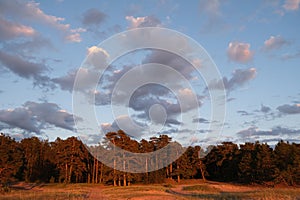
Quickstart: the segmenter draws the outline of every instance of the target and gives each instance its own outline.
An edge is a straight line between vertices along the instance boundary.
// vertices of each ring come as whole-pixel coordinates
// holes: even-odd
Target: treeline
[[[253,183],[264,184],[262,183],[272,184],[283,183],[287,185],[300,185],[300,144],[291,143],[280,141],[273,150],[266,142],[262,144],[258,142],[239,145],[229,142],[225,142],[220,145],[212,146],[210,152],[204,157],[200,159],[198,155],[201,150],[199,146],[191,147],[187,147],[185,152],[175,161],[171,164],[161,169],[146,173],[129,173],[116,170],[105,165],[92,156],[83,143],[75,137],[71,137],[64,140],[58,138],[52,142],[37,139],[37,137],[27,138],[20,141],[16,141],[7,135],[0,134],[0,183],[4,185],[13,181],[39,182],[62,183],[101,183],[111,185],[129,185],[133,183],[160,183],[168,179],[172,179],[180,182],[181,179],[204,179],[227,182]],[[129,151],[137,153],[153,152],[164,147],[172,141],[167,135],[162,135],[146,140],[136,141],[127,136],[123,131],[107,133],[106,137],[107,141],[113,141],[115,145],[124,148]]]

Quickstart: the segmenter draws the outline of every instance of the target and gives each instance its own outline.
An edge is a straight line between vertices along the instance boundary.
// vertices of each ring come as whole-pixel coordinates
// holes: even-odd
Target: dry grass
[[[211,200],[220,199],[247,199],[270,200],[276,199],[295,200],[300,199],[300,188],[269,188],[261,186],[247,186],[232,184],[212,182],[205,183],[198,181],[191,181],[191,183],[185,182],[181,184],[133,185],[128,187],[116,187],[99,185],[85,184],[72,184],[68,185],[60,184],[52,184],[32,186],[28,187],[24,186],[15,187],[10,193],[0,194],[0,199],[7,200],[45,200],[43,199],[52,200],[63,200],[67,199],[72,200],[93,199],[110,200],[128,199],[133,200],[141,200],[145,199],[150,200],[156,200],[160,199],[169,200],[207,199]]]

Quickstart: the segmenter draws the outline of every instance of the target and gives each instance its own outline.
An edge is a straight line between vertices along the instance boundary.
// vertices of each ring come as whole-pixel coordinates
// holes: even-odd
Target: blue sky
[[[65,138],[76,134],[72,106],[72,89],[76,73],[88,54],[101,42],[117,33],[143,27],[161,27],[176,30],[192,38],[206,50],[220,71],[226,90],[226,117],[224,126],[219,139],[238,142],[259,140],[263,142],[273,143],[281,139],[300,143],[300,90],[299,86],[300,70],[300,0],[269,0],[239,1],[223,0],[178,1],[170,0],[146,1],[80,1],[62,0],[40,1],[0,0],[0,104],[0,131],[19,139],[25,137],[36,136],[53,140],[57,137]],[[137,104],[147,109],[153,102],[150,97],[161,92],[166,95],[170,92],[155,86],[143,87],[140,91],[149,91],[148,97],[144,96],[142,103],[138,95],[132,98],[132,104],[128,116],[112,116],[109,103],[104,103],[108,97],[101,94],[101,84],[107,84],[104,79],[95,93],[100,103],[96,107],[98,118],[104,131],[116,130],[116,120],[126,121],[130,117],[143,127],[149,119],[146,109],[138,109]],[[164,52],[146,50],[125,55],[114,63],[107,74],[111,81],[117,81],[117,73],[122,74],[132,67],[149,61],[170,65],[184,74],[188,66],[181,60]],[[209,133],[207,124],[215,122],[210,121],[210,98],[204,91],[206,86],[203,80],[191,82],[195,84],[200,103],[198,107],[201,114],[190,121],[199,122],[198,134]],[[171,116],[165,124],[166,128],[161,130],[162,133],[174,134],[180,123],[184,130],[179,138],[189,140],[187,143],[198,143],[191,135],[196,134],[194,130],[189,130],[189,125],[181,123],[178,113],[166,110]],[[131,135],[139,139],[147,136],[138,134],[139,129],[132,129]],[[172,97],[161,98],[161,103],[175,104]],[[183,88],[180,94],[189,96],[189,92]]]

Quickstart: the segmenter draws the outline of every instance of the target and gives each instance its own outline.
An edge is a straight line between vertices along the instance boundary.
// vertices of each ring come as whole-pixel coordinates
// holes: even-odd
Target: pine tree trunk
[[[173,171],[172,162],[170,165],[170,170],[169,171],[170,175],[170,179],[172,179],[172,175]]]
[[[73,168],[73,164],[72,166],[71,164],[70,169],[68,180],[68,183],[72,182],[71,181],[72,172]]]
[[[100,172],[100,176],[99,183],[102,183],[103,181],[103,165],[101,162]]]
[[[69,165],[65,164],[65,181],[63,182],[68,183],[68,166]]]
[[[95,160],[96,160],[94,156],[93,168],[92,175],[92,183],[95,183]]]
[[[113,176],[114,186],[117,186],[116,179],[116,168],[115,170],[116,166],[116,161],[114,158],[114,165]]]
[[[96,165],[96,172],[95,177],[96,175],[95,180],[96,178],[95,182],[98,183],[99,182],[98,179],[99,163],[98,159],[96,162],[97,162]]]

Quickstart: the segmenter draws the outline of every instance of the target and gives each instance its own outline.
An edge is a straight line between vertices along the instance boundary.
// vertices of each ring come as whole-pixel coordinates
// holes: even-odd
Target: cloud
[[[106,66],[106,61],[109,56],[109,55],[106,50],[105,50],[101,48],[96,46],[92,46],[87,49],[87,63],[96,68],[104,68],[102,67]]]
[[[280,58],[283,60],[288,60],[298,58],[300,58],[300,51],[293,53],[289,53],[283,54]]]
[[[242,116],[247,116],[252,115],[252,114],[248,112],[243,110],[240,110],[236,112],[238,113]]]
[[[264,42],[264,46],[263,49],[267,51],[268,51],[281,48],[283,46],[289,44],[289,42],[285,40],[282,36],[278,35],[276,36],[270,36],[270,38]]]
[[[257,73],[255,68],[251,68],[247,69],[239,69],[235,70],[232,74],[232,76],[229,80],[227,77],[223,77],[223,80],[216,80],[210,83],[209,84],[210,88],[215,89],[221,89],[223,88],[222,85],[223,84],[228,93],[239,87],[243,86],[243,85],[256,77],[256,73]]]
[[[108,123],[105,123],[101,124],[101,127],[104,132],[108,132],[122,130],[127,134],[133,137],[137,138],[141,138],[141,137],[144,133],[144,131],[143,124],[140,123],[134,120],[127,115],[120,115],[122,116],[118,116],[112,124]]]
[[[300,114],[300,104],[288,105],[290,104],[285,104],[280,106],[279,107],[278,105],[277,110],[280,112],[284,114]]]
[[[14,54],[18,54],[23,55],[32,56],[34,51],[34,53],[39,52],[44,48],[45,48],[48,50],[54,49],[54,48],[50,40],[42,37],[39,35],[38,35],[24,41],[12,41],[4,43],[3,44],[3,48],[1,49],[5,49],[5,52],[13,52]]]
[[[69,71],[66,75],[52,79],[53,82],[59,85],[62,90],[66,90],[67,91],[72,92],[74,84],[76,78],[77,76],[77,80],[80,84],[74,89],[83,91],[90,88],[90,87],[95,85],[95,83],[99,81],[98,80],[100,75],[98,69],[103,67],[106,66],[106,61],[109,56],[109,54],[103,49],[96,46],[93,46],[87,49],[87,57],[86,64],[90,65],[90,67],[88,68],[80,68],[77,70],[73,70]],[[86,91],[84,92],[88,92],[90,91]]]
[[[31,114],[29,110],[22,108],[15,108],[17,109],[0,110],[0,121],[10,126],[10,128],[17,128],[15,127],[22,129],[26,131],[31,132],[39,133],[40,131],[37,126],[37,122],[36,120]]]
[[[98,26],[104,22],[107,17],[108,16],[104,13],[95,8],[92,8],[87,10],[83,13],[82,22],[83,25],[88,27],[89,26]]]
[[[272,136],[281,136],[281,140],[282,139],[288,136],[298,136],[300,132],[300,130],[296,129],[291,129],[279,126],[274,127],[269,130],[261,130],[257,127],[253,126],[247,129],[239,131],[237,134],[239,137],[244,138],[250,138],[252,137],[257,139],[261,138],[265,136],[269,137]],[[254,136],[259,136],[257,137]]]
[[[207,119],[203,118],[195,118],[191,121],[194,123],[201,123],[208,124],[209,122]]]
[[[49,102],[42,103],[30,102],[26,102],[24,105],[25,108],[31,112],[33,116],[37,118],[37,120],[43,123],[47,123],[56,127],[57,127],[69,130],[73,130],[74,122],[73,115],[64,110],[61,109],[57,104],[53,103],[47,103]]]
[[[211,32],[214,30],[215,30],[226,27],[226,25],[224,22],[222,17],[223,15],[221,11],[221,1],[219,0],[201,0],[200,3],[200,14],[204,15],[203,16],[203,18],[207,18],[206,21],[201,29],[202,32]]]
[[[269,113],[271,110],[271,108],[262,104],[261,107],[260,111],[264,113]]]
[[[31,37],[35,35],[36,35],[36,31],[31,27],[27,26],[21,24],[6,20],[0,17],[0,40],[7,40],[22,36],[27,37]]]
[[[28,2],[16,0],[5,0],[0,2],[0,12],[13,17],[14,18],[22,19],[26,19],[40,22],[54,27],[61,30],[65,30],[69,29],[70,25],[68,24],[62,24],[62,23],[65,19],[63,18],[45,14],[39,7],[39,3],[32,2],[32,1]]]
[[[144,64],[149,63],[157,63],[168,66],[176,70],[177,71],[189,80],[190,80],[194,77],[193,74],[195,71],[194,67],[188,62],[179,56],[174,54],[170,52],[157,50],[153,50],[145,57],[142,63]],[[165,77],[169,75],[165,74],[160,74],[158,73],[154,75],[157,77],[157,76],[162,80],[171,78],[173,77]],[[199,61],[195,61],[195,65],[196,63],[201,61]],[[185,44],[180,44],[183,45]]]
[[[285,0],[285,2],[283,6],[284,9],[288,11],[295,11],[299,9],[300,0]]]
[[[39,8],[39,3],[36,3],[32,1],[26,2],[27,1],[13,0],[4,0],[0,2],[0,13],[2,13],[2,15],[5,15],[14,20],[23,21],[25,20],[29,22],[38,22],[45,25],[50,26],[58,30],[63,32],[66,40],[72,42],[78,42],[80,37],[79,32],[75,33],[72,33],[72,29],[70,29],[70,24],[62,23],[66,20],[64,18],[46,14],[44,11]],[[22,25],[16,23],[10,22],[13,26],[17,26],[20,28],[22,27],[24,32],[25,28],[26,28],[30,31],[29,27]]]
[[[65,36],[65,40],[71,42],[76,42],[78,43],[82,41],[80,33],[82,32],[86,32],[86,29],[80,28],[76,28],[78,29],[71,29],[70,32],[71,32],[70,34]]]
[[[131,29],[133,28],[150,27],[158,27],[162,26],[161,21],[157,18],[154,16],[136,17],[136,18],[132,16],[126,16],[125,18],[130,24],[129,28]]]
[[[253,59],[253,55],[254,54],[250,49],[250,45],[249,43],[231,42],[230,42],[227,49],[227,55],[230,60],[241,63],[246,63]]]
[[[77,76],[77,81],[81,84],[76,86],[78,87],[74,89],[84,91],[87,89],[91,88],[91,86],[95,85],[95,80],[98,80],[98,74],[93,71],[86,68],[81,68],[76,71],[77,70],[73,70],[69,71],[67,75],[55,78],[52,79],[53,82],[59,85],[62,90],[66,90],[67,91],[72,92],[74,85],[75,79]]]
[[[38,82],[40,82],[43,78],[45,81],[46,77],[46,76],[41,75],[49,69],[42,63],[39,63],[28,61],[23,58],[20,56],[16,55],[12,55],[0,50],[0,63],[6,68],[15,74],[21,77],[28,79],[32,78],[33,79]]]
[[[27,132],[32,132],[40,134],[42,129],[47,128],[46,125],[54,126],[60,128],[68,130],[74,130],[74,124],[73,115],[60,108],[57,104],[53,103],[43,102],[45,103],[40,103],[32,102],[28,101],[21,107],[13,109],[0,110],[0,121],[8,125],[11,129],[15,128],[19,128]]]

